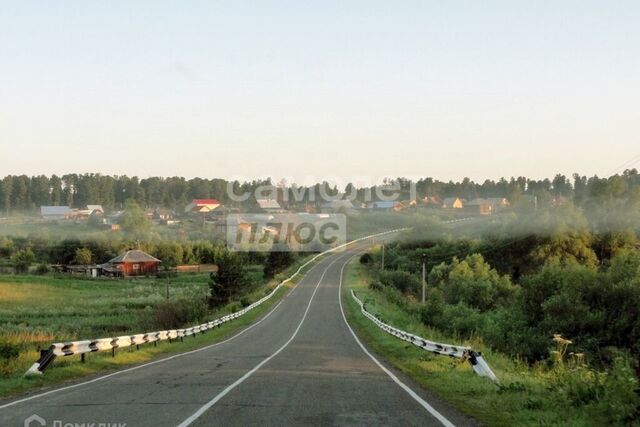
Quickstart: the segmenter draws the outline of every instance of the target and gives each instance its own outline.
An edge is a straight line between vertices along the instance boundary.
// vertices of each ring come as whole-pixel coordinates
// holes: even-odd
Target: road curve
[[[345,320],[339,298],[339,292],[343,268],[359,249],[354,247],[347,251],[327,256],[310,270],[284,300],[258,322],[233,337],[214,346],[132,368],[43,394],[0,404],[0,426],[23,426],[26,419],[35,413],[47,421],[47,426],[71,424],[105,424],[134,426],[275,425],[425,425],[475,425],[474,422],[422,390],[407,378],[390,368],[358,341]],[[34,421],[32,427],[41,425]]]

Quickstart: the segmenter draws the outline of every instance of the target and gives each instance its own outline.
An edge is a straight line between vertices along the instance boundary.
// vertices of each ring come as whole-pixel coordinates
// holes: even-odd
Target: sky
[[[557,173],[609,175],[640,164],[640,1],[321,1],[79,1],[37,2],[2,2],[0,17],[0,175],[85,173],[228,178],[286,177],[299,183],[311,178],[349,177],[432,176],[441,179],[496,179],[502,176],[551,177]]]

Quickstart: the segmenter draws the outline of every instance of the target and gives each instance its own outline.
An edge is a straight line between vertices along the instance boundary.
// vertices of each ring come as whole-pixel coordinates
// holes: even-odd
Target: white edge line
[[[340,308],[343,319],[351,334],[364,353],[370,357],[373,361],[377,365],[397,384],[422,406],[433,416],[445,426],[450,427],[455,427],[455,425],[440,413],[398,378],[371,354],[361,342],[347,321],[342,302],[342,291],[343,275],[344,269],[356,255],[354,255],[341,267],[339,286],[338,296]]]
[[[221,345],[234,339],[257,326],[269,317],[280,305],[287,297],[289,297],[298,286],[296,284],[293,289],[284,295],[277,305],[261,319],[255,323],[244,329],[237,334],[222,341],[200,348],[143,364],[121,370],[89,380],[37,394],[0,405],[0,410],[42,397],[63,391],[73,389],[81,386],[98,382],[118,375],[178,358],[184,356],[206,350]],[[321,256],[329,254],[349,245],[364,240],[404,230],[406,229],[396,229],[387,231],[364,237],[353,240],[337,247],[333,248],[315,256],[299,267],[297,271],[287,279],[282,282],[281,285],[291,281],[300,274],[303,269]]]
[[[118,375],[171,360],[184,356],[192,354],[218,346],[233,340],[243,334],[247,332],[260,324],[270,316],[292,293],[298,287],[296,283],[296,286],[284,295],[282,299],[265,315],[260,320],[244,329],[238,333],[224,340],[196,349],[157,360],[125,369],[105,375],[86,381],[55,389],[4,404],[0,408],[2,409],[41,397],[62,391],[93,383]]]
[[[228,386],[213,398],[201,407],[192,415],[179,424],[178,427],[186,427],[190,425],[231,391],[242,383],[280,353],[295,339],[305,320],[317,291],[322,281],[330,267],[340,258],[338,257],[329,264],[324,270],[313,291],[302,318],[294,332],[288,340],[277,350],[254,367],[233,383]]]

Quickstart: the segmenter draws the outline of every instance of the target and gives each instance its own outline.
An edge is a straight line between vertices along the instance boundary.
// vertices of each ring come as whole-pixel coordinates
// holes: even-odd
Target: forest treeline
[[[174,208],[183,207],[194,198],[215,198],[226,204],[237,204],[231,198],[228,190],[231,186],[236,194],[247,193],[254,194],[258,186],[271,185],[271,180],[256,180],[249,182],[230,182],[224,179],[215,179],[172,177],[154,177],[144,178],[95,174],[68,174],[48,176],[7,175],[0,182],[0,211],[7,215],[18,212],[33,213],[42,205],[67,205],[73,207],[82,207],[88,204],[100,204],[109,209],[121,209],[127,199],[135,199],[142,207],[161,207]],[[415,188],[415,196],[461,197],[469,200],[479,197],[506,197],[513,203],[525,196],[534,196],[539,203],[544,204],[560,198],[570,199],[578,204],[591,197],[616,197],[640,191],[640,175],[636,169],[629,169],[620,174],[604,178],[575,174],[570,177],[560,174],[551,179],[536,180],[524,177],[476,182],[468,178],[458,182],[424,178],[414,182],[404,178],[395,178],[384,183],[380,187],[395,186],[399,199],[407,199],[412,196],[411,187]],[[376,197],[375,187],[359,187],[349,184],[343,189],[323,182],[307,187],[281,182],[277,184],[281,194],[286,191],[286,200],[301,203],[315,202],[322,203],[319,196],[321,190],[328,194],[334,195],[342,191],[356,196],[356,200],[367,201],[369,193]],[[303,194],[296,201],[295,194]]]

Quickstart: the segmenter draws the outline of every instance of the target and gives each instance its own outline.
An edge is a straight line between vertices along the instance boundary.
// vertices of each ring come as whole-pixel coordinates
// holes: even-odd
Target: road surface
[[[346,322],[339,299],[339,289],[344,266],[359,248],[351,249],[325,258],[310,270],[290,293],[262,319],[228,340],[202,349],[127,369],[91,380],[56,389],[48,393],[0,403],[0,426],[23,426],[26,419],[35,413],[47,421],[47,426],[106,424],[134,426],[219,425],[230,426],[263,425],[391,425],[406,426],[475,425],[473,421],[434,398],[389,366],[359,343]],[[32,427],[41,425],[34,419]]]

